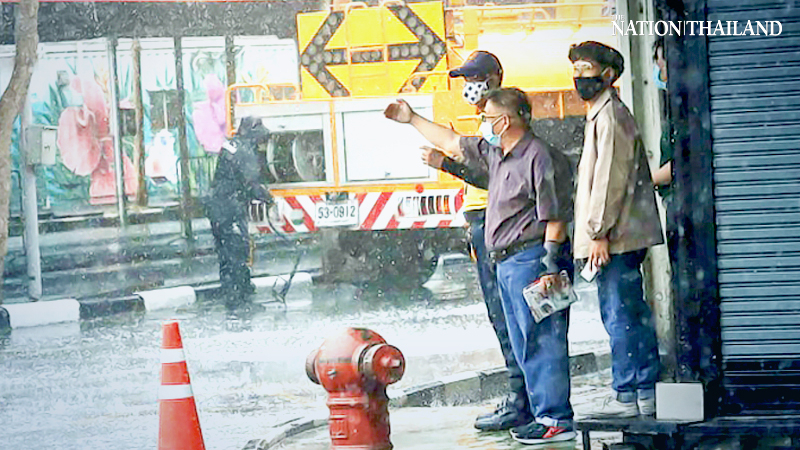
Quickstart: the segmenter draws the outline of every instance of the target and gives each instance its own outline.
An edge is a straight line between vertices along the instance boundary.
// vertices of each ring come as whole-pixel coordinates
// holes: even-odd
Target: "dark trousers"
[[[479,280],[488,312],[489,318],[497,336],[509,375],[509,388],[511,392],[517,394],[517,398],[523,401],[527,398],[524,379],[522,371],[517,363],[513,353],[496,277],[496,267],[492,262],[485,245],[484,234],[484,226],[485,216],[484,211],[471,211],[466,213],[466,217],[469,223],[471,242],[476,254]],[[524,409],[526,405],[521,403],[518,407]]]
[[[226,304],[233,305],[244,301],[250,289],[250,272],[247,263],[249,251],[249,237],[246,219],[226,219],[220,221],[210,220],[212,233],[215,241],[215,249],[218,256],[221,288]]]
[[[609,335],[612,353],[612,387],[617,393],[618,400],[625,402],[632,402],[639,398],[652,398],[655,394],[655,385],[658,378],[660,366],[657,341],[651,309],[644,299],[640,267],[646,254],[646,249],[627,253],[612,255],[607,265],[597,275],[598,296],[602,320]]]

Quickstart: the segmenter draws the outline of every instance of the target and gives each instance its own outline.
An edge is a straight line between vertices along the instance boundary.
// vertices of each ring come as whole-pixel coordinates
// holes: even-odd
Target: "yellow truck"
[[[571,65],[567,57],[569,45],[591,39],[618,47],[612,28],[613,7],[604,2],[557,1],[516,5],[448,5],[438,1],[411,3],[395,0],[386,0],[374,7],[360,2],[334,3],[328,10],[297,14],[297,26],[300,84],[232,84],[227,91],[228,133],[243,116],[258,116],[274,135],[263,159],[263,173],[277,202],[268,222],[268,212],[257,206],[252,211],[254,229],[274,233],[270,222],[282,233],[323,233],[326,273],[338,272],[351,279],[393,279],[392,274],[422,281],[430,273],[439,253],[457,244],[463,228],[463,182],[426,166],[420,160],[418,148],[426,142],[413,130],[385,119],[381,112],[395,98],[405,98],[418,113],[467,135],[477,131],[476,110],[462,99],[463,79],[449,79],[448,70],[459,66],[475,50],[487,50],[498,56],[504,68],[504,85],[524,89],[532,100],[534,120],[549,119],[555,123],[585,116],[585,107],[573,89]]]

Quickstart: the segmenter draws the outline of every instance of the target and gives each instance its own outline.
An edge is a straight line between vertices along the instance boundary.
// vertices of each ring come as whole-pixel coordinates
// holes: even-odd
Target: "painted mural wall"
[[[111,119],[110,71],[107,42],[103,40],[40,44],[39,57],[29,88],[29,100],[33,114],[33,123],[58,128],[58,157],[55,166],[44,166],[39,169],[38,197],[41,205],[58,213],[69,211],[82,211],[91,206],[115,203],[114,149],[115,141]],[[126,193],[132,194],[136,188],[136,181],[129,158],[125,155],[124,160]],[[15,169],[19,169],[18,128],[12,144],[12,152]],[[3,73],[13,68],[13,58],[11,64],[0,66]]]
[[[110,50],[107,40],[100,40],[40,44],[39,60],[31,82],[30,99],[35,123],[58,128],[58,154],[56,166],[39,167],[39,206],[58,215],[84,214],[117,202],[114,166],[114,145],[122,145],[125,194],[132,199],[138,188],[137,172],[133,162],[134,138],[129,122],[133,114],[133,65],[131,40],[119,40],[117,50],[118,89],[119,101],[118,127],[113,123],[110,60]],[[184,102],[183,106],[186,122],[186,141],[189,153],[189,180],[193,196],[203,196],[209,187],[218,153],[225,138],[225,90],[228,82],[226,72],[225,42],[223,36],[182,39]],[[178,101],[173,40],[169,38],[141,39],[141,83],[144,111],[145,178],[150,206],[176,204],[180,195]],[[297,52],[295,41],[266,37],[238,37],[234,39],[237,82],[298,83]],[[13,68],[13,47],[0,47],[0,88],[4,88]],[[14,132],[12,151],[15,168],[19,168],[18,125]],[[12,211],[18,211],[19,184],[13,179]],[[122,139],[117,140],[114,130],[119,130]]]

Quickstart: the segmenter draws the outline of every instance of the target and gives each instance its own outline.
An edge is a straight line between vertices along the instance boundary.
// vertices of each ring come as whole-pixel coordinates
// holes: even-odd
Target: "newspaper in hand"
[[[562,270],[558,276],[555,285],[550,288],[546,296],[544,286],[541,280],[537,280],[523,290],[523,295],[531,311],[535,321],[538,323],[550,315],[567,307],[578,300],[566,271]]]

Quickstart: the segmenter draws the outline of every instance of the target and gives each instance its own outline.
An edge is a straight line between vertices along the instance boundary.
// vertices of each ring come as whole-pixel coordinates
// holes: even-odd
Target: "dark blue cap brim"
[[[482,75],[487,75],[490,73],[475,65],[468,62],[461,67],[454,69],[449,72],[449,76],[454,78],[457,77],[470,77]]]

